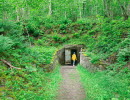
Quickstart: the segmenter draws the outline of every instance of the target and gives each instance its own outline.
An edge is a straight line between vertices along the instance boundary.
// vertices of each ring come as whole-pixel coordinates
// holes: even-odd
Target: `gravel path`
[[[61,69],[62,76],[63,78],[63,82],[62,80],[61,85],[59,90],[59,94],[57,98],[57,100],[85,100],[85,93],[82,86],[81,87],[80,78],[78,72],[75,67],[71,66],[62,66]]]

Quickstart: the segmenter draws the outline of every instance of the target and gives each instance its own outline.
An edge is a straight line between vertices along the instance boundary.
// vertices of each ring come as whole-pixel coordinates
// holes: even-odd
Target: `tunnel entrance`
[[[80,52],[81,48],[85,47],[82,45],[66,45],[66,46],[57,52],[58,60],[61,65],[72,65],[72,61],[71,57],[72,59],[72,55],[75,51],[76,57],[77,55],[76,66],[80,61]]]

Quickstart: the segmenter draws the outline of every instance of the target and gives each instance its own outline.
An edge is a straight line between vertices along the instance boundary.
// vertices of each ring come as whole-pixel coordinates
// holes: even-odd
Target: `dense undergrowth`
[[[60,79],[60,75],[58,72],[58,68],[53,72],[47,73],[44,71],[48,71],[48,65],[53,61],[53,57],[58,48],[62,48],[64,45],[73,44],[83,44],[85,47],[84,53],[91,58],[91,63],[98,65],[102,64],[104,60],[110,66],[102,66],[107,70],[102,72],[90,73],[81,68],[79,68],[81,71],[81,75],[85,81],[83,82],[85,89],[90,88],[89,97],[93,99],[98,98],[98,94],[101,98],[107,98],[107,99],[116,97],[121,98],[128,98],[129,91],[124,92],[127,87],[129,88],[129,82],[128,78],[130,73],[128,68],[130,59],[129,42],[130,44],[130,19],[125,21],[121,19],[117,19],[113,20],[111,19],[101,17],[103,16],[98,16],[93,19],[89,18],[90,19],[81,19],[74,22],[70,20],[66,19],[55,21],[51,19],[42,20],[38,19],[29,20],[25,22],[17,22],[5,20],[6,21],[1,21],[0,26],[0,59],[3,59],[9,62],[14,66],[23,69],[21,70],[11,69],[6,66],[1,60],[0,63],[0,84],[1,84],[0,95],[2,99],[10,98],[17,99],[15,98],[21,99],[25,98],[25,100],[29,97],[32,98],[41,100],[45,99],[50,100],[56,95],[56,88]],[[91,84],[92,82],[95,87],[91,86],[87,87],[86,79],[88,79]],[[102,83],[102,87],[95,85]],[[101,78],[98,84],[98,78]],[[107,88],[108,84],[112,85]],[[95,78],[89,79],[91,76]],[[104,91],[105,87],[107,91]],[[96,90],[99,91],[97,94]],[[124,89],[122,88],[124,85]],[[119,81],[121,84],[120,86]]]
[[[130,50],[129,52],[130,46],[129,48],[130,38],[130,20],[125,21],[117,20],[104,20],[97,23],[97,27],[95,27],[87,33],[89,34],[85,36],[84,39],[87,43],[87,49],[88,47],[86,54],[92,58],[92,63],[97,64],[95,63],[100,63],[101,60],[105,60],[112,65],[111,66],[111,67],[109,65],[109,68],[116,68],[117,70],[117,66],[119,69],[122,66],[127,65],[130,60],[129,55],[130,57]],[[119,64],[120,66],[118,66]]]
[[[10,70],[10,69],[5,68],[4,64],[3,66],[0,66],[2,68],[0,69],[1,73],[0,76],[2,85],[0,89],[0,99],[5,100],[11,99],[14,100],[33,100],[54,100],[57,92],[58,86],[58,84],[61,79],[61,77],[59,72],[59,68],[57,65],[57,68],[51,72],[49,73],[45,73],[42,68],[37,68],[37,71],[30,71],[27,69],[18,70],[14,69]]]
[[[41,46],[25,47],[27,46],[16,48],[11,48],[11,46],[8,46],[8,42],[10,42],[6,39],[6,40],[1,42],[7,42],[7,47],[3,48],[4,50],[5,48],[4,52],[1,52],[1,59],[3,59],[9,62],[11,62],[12,65],[19,68],[23,68],[20,70],[7,68],[7,66],[1,62],[0,71],[0,82],[1,86],[0,93],[0,98],[3,100],[9,99],[18,100],[24,99],[27,100],[33,99],[34,100],[51,100],[55,97],[57,92],[56,91],[58,87],[58,82],[59,84],[60,78],[59,67],[54,68],[55,70],[48,73],[44,71],[48,71],[48,69],[46,66],[46,65],[51,63],[53,56],[53,55],[55,52],[56,48],[52,47],[39,47]]]
[[[18,68],[22,68],[20,70],[13,68],[11,68],[5,64],[1,61],[0,62],[0,99],[5,100],[9,99],[16,100],[24,100],[22,99],[29,100],[53,100],[56,95],[58,87],[58,84],[61,78],[60,76],[59,69],[59,65],[58,65],[54,67],[50,67],[53,69],[48,68],[52,62],[53,61],[53,57],[57,49],[54,47],[46,46],[42,46],[35,44],[34,46],[34,38],[27,35],[24,35],[23,27],[17,23],[9,21],[7,21],[1,23],[0,47],[0,59],[5,60],[12,65]]]

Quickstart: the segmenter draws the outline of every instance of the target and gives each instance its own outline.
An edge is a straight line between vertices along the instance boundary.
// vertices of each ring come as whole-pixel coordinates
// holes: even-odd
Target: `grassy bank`
[[[92,73],[90,72],[86,69],[79,65],[77,68],[80,74],[82,83],[84,87],[86,94],[87,99],[85,100],[130,100],[130,83],[129,76],[130,78],[130,73],[127,74],[124,72],[123,71],[119,73],[115,73],[114,71],[108,71],[110,72],[105,71]]]

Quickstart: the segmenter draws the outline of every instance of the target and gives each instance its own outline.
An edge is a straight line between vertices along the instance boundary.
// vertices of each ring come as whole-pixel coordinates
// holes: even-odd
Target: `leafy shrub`
[[[53,38],[53,40],[57,42],[61,40],[61,37],[57,35],[54,35]]]
[[[4,32],[4,28],[2,27],[2,23],[0,23],[0,33],[3,33]]]
[[[96,55],[98,56],[93,56],[91,59],[91,63],[95,64],[100,60],[100,56]]]
[[[34,21],[30,20],[25,27],[27,28],[29,34],[30,34],[34,33],[38,26],[36,21]]]
[[[39,30],[35,30],[33,34],[34,37],[38,37],[41,33],[41,31]]]
[[[13,46],[14,42],[8,37],[6,37],[2,35],[0,35],[0,52],[6,52],[4,51],[8,50]]]
[[[52,29],[52,27],[53,25],[49,23],[45,23],[46,30],[47,29]]]
[[[80,33],[75,33],[74,32],[73,37],[79,38],[80,37]]]
[[[25,33],[24,34],[28,35],[28,33],[33,36],[36,37],[37,37],[43,33],[40,28],[41,28],[41,22],[43,25],[43,21],[41,19],[37,18],[31,18],[31,19],[27,21],[24,28],[25,28]]]
[[[67,27],[67,25],[63,24],[60,25],[60,30],[65,30]]]
[[[20,23],[18,23],[11,21],[6,20],[1,22],[1,27],[3,31],[2,30],[1,34],[5,34],[3,35],[9,38],[11,38],[9,39],[13,41],[13,46],[16,47],[23,47],[24,46],[23,41],[25,41],[25,37],[21,35],[23,34],[23,33],[22,29],[23,31],[22,24],[23,23],[18,22]]]
[[[61,42],[66,42],[68,38],[67,35],[66,37],[63,37],[61,38]]]
[[[88,32],[90,35],[96,32],[95,30],[89,30]]]
[[[0,22],[1,24],[0,25],[1,29],[0,29],[3,34],[6,34],[11,36],[14,35],[21,35],[22,33],[22,26],[17,23],[14,23],[16,22],[5,20],[7,21],[4,21]]]
[[[122,61],[120,62],[129,61],[130,60],[129,55],[130,57],[130,49],[129,51],[130,48],[128,46],[127,48],[121,49],[118,54],[117,57],[118,55],[118,60],[117,58],[118,62]]]
[[[62,30],[61,33],[65,34],[66,32],[67,34],[66,30]]]
[[[74,23],[79,24],[84,24],[85,23],[84,20],[80,19],[79,19]]]
[[[85,28],[85,29],[89,30],[92,29],[93,25],[89,23],[84,24],[86,25]]]
[[[63,19],[59,21],[59,24],[70,24],[72,21],[69,19]]]
[[[53,20],[52,16],[48,16],[43,18],[44,23],[54,23],[54,18]]]
[[[56,49],[55,47],[46,47],[48,48],[42,47],[37,47],[39,46],[32,48],[31,52],[32,50],[32,54],[31,55],[36,58],[37,62],[37,63],[42,64],[50,64],[54,53]],[[29,52],[29,51],[28,50],[28,52]]]

